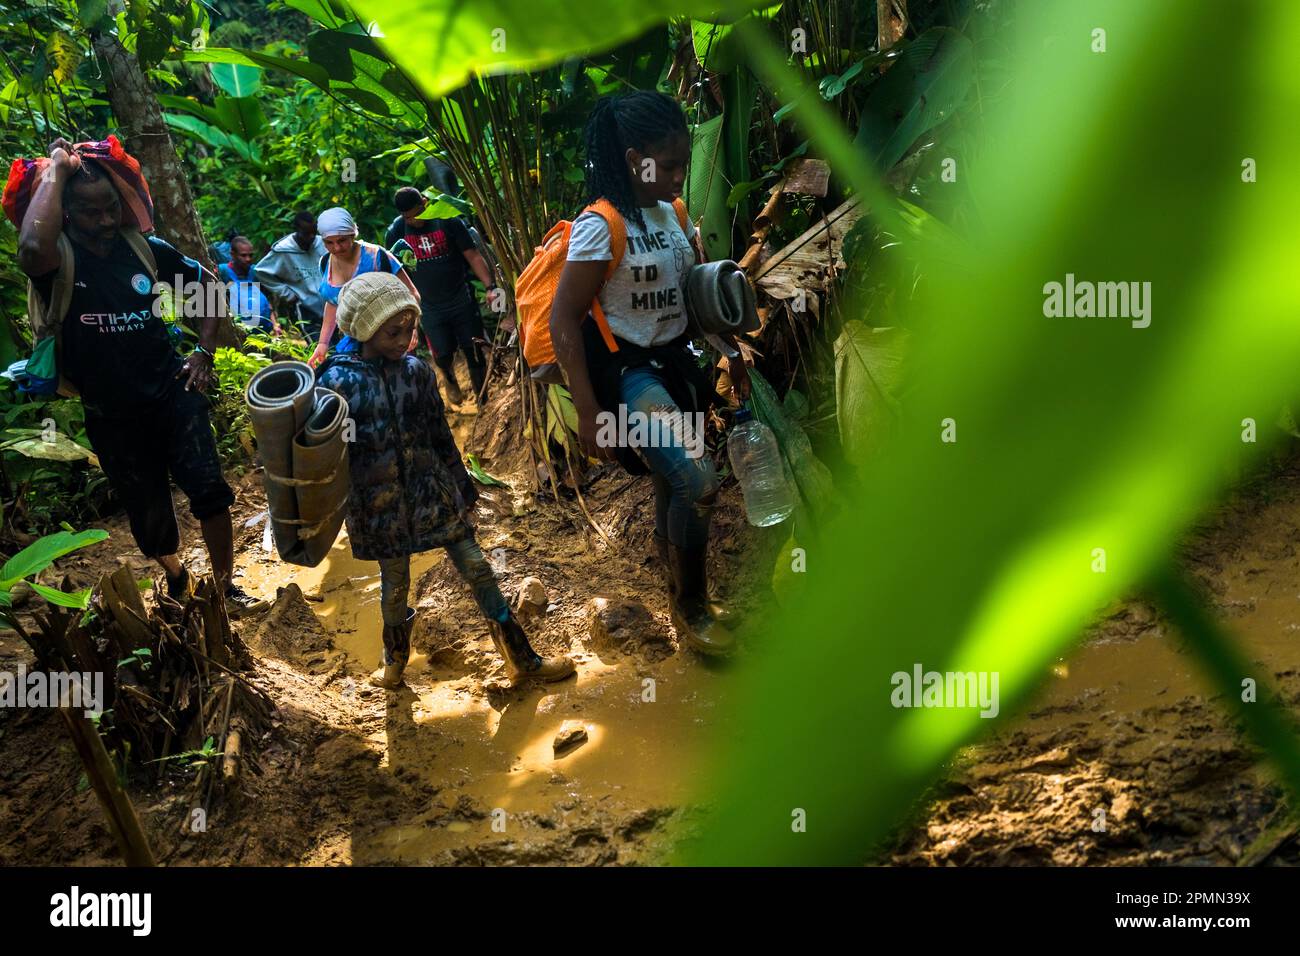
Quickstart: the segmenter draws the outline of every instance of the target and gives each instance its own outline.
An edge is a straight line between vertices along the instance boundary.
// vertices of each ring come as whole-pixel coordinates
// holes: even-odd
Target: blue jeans
[[[713,464],[707,453],[692,458],[687,444],[673,441],[661,447],[639,447],[634,450],[651,469],[656,495],[656,534],[666,538],[671,544],[684,549],[704,548],[707,544],[711,509],[719,483]],[[636,412],[645,417],[682,414],[666,390],[660,369],[648,366],[627,369],[622,376],[620,392],[629,414]]]
[[[469,585],[482,612],[491,620],[503,621],[509,616],[509,607],[497,584],[495,575],[472,536],[444,547],[462,578]],[[379,560],[381,579],[381,611],[384,624],[385,663],[392,663],[395,657],[402,658],[407,647],[388,646],[388,642],[399,637],[388,629],[402,625],[406,620],[410,581],[410,556]]]

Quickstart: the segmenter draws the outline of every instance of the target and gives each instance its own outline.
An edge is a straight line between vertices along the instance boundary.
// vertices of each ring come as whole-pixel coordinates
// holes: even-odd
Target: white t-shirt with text
[[[685,290],[687,273],[696,260],[692,239],[696,231],[694,224],[687,220],[687,232],[683,232],[672,204],[661,202],[655,207],[641,209],[646,229],[642,229],[625,219],[627,242],[625,253],[619,265],[602,288],[598,298],[612,332],[621,339],[642,346],[659,345],[678,338],[687,328]],[[568,261],[609,261],[612,257],[609,229],[603,217],[593,212],[585,212],[574,221],[567,255]]]

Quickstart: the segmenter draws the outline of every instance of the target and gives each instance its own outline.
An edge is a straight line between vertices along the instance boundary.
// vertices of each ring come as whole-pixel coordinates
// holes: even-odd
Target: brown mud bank
[[[1267,759],[1248,741],[1173,627],[1150,605],[1139,600],[1116,607],[1054,671],[1029,707],[1001,732],[960,752],[929,796],[914,825],[903,830],[886,861],[901,865],[1294,865],[1300,862],[1300,846]],[[1215,611],[1249,660],[1300,717],[1300,469],[1294,457],[1288,466],[1237,496],[1184,542],[1181,560],[1211,595]]]
[[[237,579],[249,592],[276,602],[269,612],[233,624],[257,659],[250,679],[277,704],[272,732],[260,742],[237,797],[210,809],[206,832],[193,833],[184,773],[157,787],[151,773],[134,776],[128,787],[159,861],[170,864],[594,864],[655,862],[668,850],[664,831],[672,819],[688,815],[703,773],[699,757],[724,726],[732,667],[703,660],[678,646],[668,618],[663,579],[650,554],[651,483],[609,468],[584,495],[609,539],[592,532],[571,502],[560,507],[505,488],[485,488],[476,515],[478,539],[511,598],[527,576],[541,580],[547,603],[524,623],[539,650],[571,653],[579,665],[576,677],[554,685],[509,687],[471,594],[440,550],[414,558],[411,600],[418,612],[405,688],[391,694],[368,685],[381,654],[378,565],[354,560],[344,535],[317,569],[283,565],[265,542],[261,480],[253,473],[237,480]],[[48,710],[0,714],[0,864],[115,864],[118,853],[57,716]],[[744,609],[759,600],[740,581],[741,556],[780,545],[776,537],[745,525],[737,491],[730,488],[715,515],[713,573],[723,593]],[[141,579],[154,572],[132,549],[124,520],[101,523],[113,536],[103,545],[61,561],[58,569],[83,587],[119,562],[129,564]],[[12,669],[31,655],[15,634],[0,636],[0,669]],[[207,569],[196,528],[177,497],[191,567]],[[502,455],[484,464],[522,490],[528,484]],[[465,446],[490,450],[495,436],[471,445],[468,416],[454,423]],[[557,752],[560,735],[579,738]]]

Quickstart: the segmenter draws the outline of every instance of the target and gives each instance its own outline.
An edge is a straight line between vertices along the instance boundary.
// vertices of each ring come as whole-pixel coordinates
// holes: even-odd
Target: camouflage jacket
[[[317,383],[346,397],[355,427],[355,440],[348,446],[351,484],[346,522],[354,556],[365,561],[401,557],[459,541],[473,533],[465,518],[479,494],[465,468],[446,419],[434,375],[426,364],[409,354],[399,362],[362,358],[359,353],[335,355],[319,376]]]

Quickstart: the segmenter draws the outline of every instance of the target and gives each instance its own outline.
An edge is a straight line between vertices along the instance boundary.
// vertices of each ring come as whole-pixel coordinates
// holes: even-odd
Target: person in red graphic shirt
[[[387,245],[394,252],[409,251],[417,261],[412,275],[420,296],[422,314],[421,325],[434,354],[434,360],[448,403],[459,404],[465,399],[453,368],[457,347],[464,353],[475,397],[481,400],[487,366],[474,340],[486,338],[478,306],[469,283],[471,271],[486,287],[490,308],[502,292],[496,285],[488,265],[476,248],[465,224],[458,218],[424,218],[429,202],[415,187],[402,187],[394,195],[394,204],[399,213],[390,226],[386,238]]]

